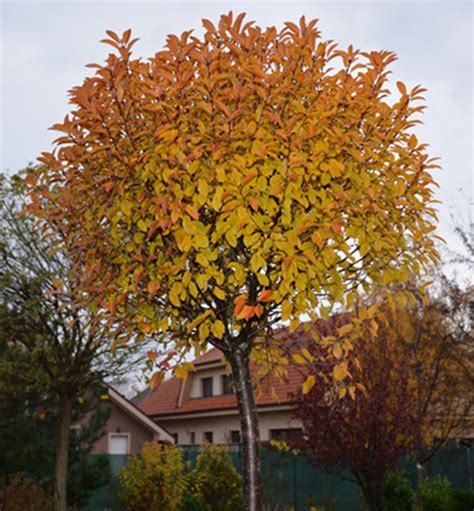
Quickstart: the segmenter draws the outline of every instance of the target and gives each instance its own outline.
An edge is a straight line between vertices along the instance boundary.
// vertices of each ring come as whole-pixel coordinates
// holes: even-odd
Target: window
[[[204,378],[200,381],[202,381],[202,396],[205,397],[209,397],[213,396],[213,379],[214,378],[210,377],[208,378]]]
[[[204,432],[203,434],[203,438],[204,442],[213,443],[213,432]]]
[[[195,445],[196,441],[195,440],[195,432],[190,432],[189,435],[189,441],[190,445]]]
[[[290,440],[298,440],[302,438],[302,428],[291,428],[287,429],[270,429],[270,439],[275,440],[281,440],[285,441]]]
[[[130,434],[126,433],[127,434],[109,434],[109,454],[114,455],[125,455],[130,454]]]
[[[236,430],[232,431],[230,431],[230,442],[233,444],[240,444],[240,431]]]
[[[170,435],[174,438],[176,446],[179,442],[179,434],[177,433],[173,433]]]
[[[222,378],[222,394],[226,395],[235,393],[234,392],[232,377],[229,375],[223,375]]]

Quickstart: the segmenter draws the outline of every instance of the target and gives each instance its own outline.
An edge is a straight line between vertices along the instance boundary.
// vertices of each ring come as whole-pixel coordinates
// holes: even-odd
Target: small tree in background
[[[166,47],[146,61],[130,57],[135,40],[128,29],[121,37],[109,30],[105,42],[113,48],[104,65],[94,64],[95,74],[70,91],[72,113],[52,128],[61,132],[54,153],[42,153],[40,168],[27,179],[32,199],[28,209],[44,221],[46,232],[57,231],[72,262],[73,278],[81,282],[81,297],[96,315],[118,326],[119,342],[152,334],[160,351],[170,352],[162,363],[179,362],[192,348],[199,354],[210,344],[221,349],[232,370],[241,424],[244,465],[244,509],[254,511],[261,508],[261,486],[258,420],[249,363],[251,353],[259,349],[274,350],[273,324],[291,320],[290,331],[297,329],[300,315],[326,316],[334,304],[352,306],[362,286],[403,280],[437,255],[431,237],[436,217],[432,204],[432,169],[437,167],[411,129],[418,123],[423,89],[419,85],[409,91],[400,81],[394,98],[388,86],[389,66],[397,57],[390,51],[365,52],[323,40],[314,20],[263,29],[231,13],[221,17],[216,27],[206,19],[201,39],[189,32],[168,36]],[[343,364],[337,371],[339,380],[349,376]],[[189,365],[179,365],[176,373],[184,377]],[[304,386],[309,391],[312,378]]]
[[[101,435],[108,413],[103,407],[98,408],[96,399],[93,413],[86,395],[111,378],[119,378],[134,360],[129,351],[126,358],[120,355],[112,357],[109,350],[110,338],[108,329],[96,322],[93,312],[75,304],[75,281],[72,277],[70,260],[57,248],[58,239],[52,234],[44,240],[32,220],[18,214],[24,206],[23,188],[19,175],[9,179],[0,175],[0,351],[0,418],[4,432],[0,437],[0,442],[7,441],[10,433],[24,435],[25,444],[16,448],[9,445],[0,460],[8,462],[9,456],[14,465],[40,478],[50,479],[54,472],[54,495],[56,511],[66,510],[68,467],[82,458],[83,450]],[[71,440],[71,423],[89,414],[89,423],[80,434],[75,445]],[[87,473],[76,470],[74,478],[76,482]],[[75,497],[81,500],[76,483]],[[26,465],[18,466],[22,459]],[[51,438],[56,438],[53,448]],[[34,460],[34,452],[40,455]],[[41,442],[35,446],[35,439]]]
[[[308,348],[315,363],[314,373],[319,379],[308,395],[303,396],[296,414],[302,421],[306,438],[303,442],[304,451],[315,465],[347,477],[360,486],[370,509],[376,511],[381,509],[384,488],[388,472],[397,467],[402,455],[414,452],[419,463],[424,464],[444,443],[452,433],[459,434],[468,427],[469,415],[474,403],[470,390],[474,384],[466,335],[460,336],[461,328],[467,327],[461,310],[445,310],[439,301],[423,302],[412,292],[395,292],[386,296],[382,309],[383,315],[366,330],[346,362],[354,380],[363,390],[356,398],[345,388],[334,384],[333,372],[338,366],[343,353],[344,337],[338,335],[332,321],[328,326],[338,340],[335,345]]]

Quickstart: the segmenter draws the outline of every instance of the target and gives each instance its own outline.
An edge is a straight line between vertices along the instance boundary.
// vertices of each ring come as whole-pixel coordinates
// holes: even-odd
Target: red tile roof
[[[223,358],[223,353],[219,350],[215,348],[209,350],[205,353],[194,360],[193,363],[196,366],[213,362],[220,362]]]
[[[202,398],[188,399],[182,406],[178,407],[178,402],[183,382],[174,376],[162,384],[140,404],[141,409],[148,415],[153,416],[199,412],[221,409],[237,408],[236,395],[225,395]],[[273,376],[265,376],[256,389],[256,398],[257,406],[279,405],[291,403],[294,399],[293,395],[298,392],[305,378],[300,366],[288,365],[288,376],[281,378]],[[220,350],[213,348],[204,355],[206,362],[221,360],[223,355]],[[257,366],[252,366],[251,371],[257,379]],[[202,357],[197,364],[198,366],[203,363]]]
[[[174,376],[158,387],[140,404],[140,408],[148,415],[153,416],[203,412],[212,410],[237,408],[236,397],[232,395],[216,396],[204,398],[196,398],[187,400],[182,406],[177,406],[183,382]],[[294,402],[294,397],[300,389],[305,377],[303,368],[290,362],[287,368],[288,375],[284,378],[278,378],[271,375],[264,378],[257,387],[256,396],[257,406],[263,406],[287,404]],[[285,344],[291,351],[295,345],[300,346],[309,340],[310,334],[301,328],[290,335],[285,327],[275,331],[275,337],[284,340]],[[334,327],[342,324],[348,320],[343,316],[335,316],[331,320],[318,322],[311,326],[321,335],[330,335],[334,333]],[[223,353],[215,347],[194,360],[193,364],[198,367],[209,363],[223,360]],[[251,365],[251,371],[254,379],[258,378],[256,365]]]

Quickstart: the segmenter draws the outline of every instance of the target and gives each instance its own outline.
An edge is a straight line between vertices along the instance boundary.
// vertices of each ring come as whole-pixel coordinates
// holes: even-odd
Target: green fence
[[[262,456],[262,473],[265,504],[273,511],[284,511],[289,508],[298,511],[308,511],[311,506],[322,506],[327,511],[366,511],[361,493],[358,486],[350,482],[342,480],[335,475],[321,472],[315,469],[301,456],[296,456],[291,453],[275,451],[263,451]],[[448,477],[456,489],[473,489],[474,465],[474,449],[449,448],[441,450],[425,467],[427,476],[431,477],[438,474]],[[119,511],[120,507],[117,497],[119,488],[116,476],[107,488],[103,488],[93,495],[87,508],[88,511],[101,511],[108,509]],[[127,460],[127,456],[110,456],[112,472],[115,476]],[[199,454],[196,450],[183,449],[184,460],[194,465]],[[416,470],[413,463],[406,463],[406,470],[414,485],[416,484]],[[242,459],[241,452],[231,452],[231,456],[237,468],[242,471]]]

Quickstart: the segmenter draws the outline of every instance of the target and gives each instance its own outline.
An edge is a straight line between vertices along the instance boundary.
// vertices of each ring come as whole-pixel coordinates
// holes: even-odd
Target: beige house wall
[[[174,419],[168,419],[161,417],[156,419],[156,422],[172,434],[178,434],[178,443],[185,445],[190,444],[190,433],[195,432],[195,444],[202,444],[204,432],[213,432],[213,443],[229,443],[230,439],[230,432],[240,430],[240,425],[238,416],[235,410],[231,412],[224,415],[217,415],[223,412],[212,412],[212,416],[206,417],[194,417]],[[293,412],[290,410],[281,410],[277,411],[259,411],[260,436],[262,441],[266,441],[270,440],[270,429],[276,429],[301,428],[301,423],[296,419],[292,418]]]
[[[154,440],[154,433],[139,423],[132,417],[117,406],[111,403],[112,411],[103,435],[92,447],[91,454],[103,454],[109,452],[109,438],[110,434],[118,433],[123,434],[129,434],[130,439],[129,444],[130,454],[137,454],[140,450],[144,442]]]
[[[221,367],[223,368],[215,369],[199,370],[195,375],[191,375],[190,382],[191,388],[189,398],[198,398],[202,397],[202,379],[213,377],[213,395],[217,396],[223,394],[223,377],[226,373],[225,372],[225,367]]]

